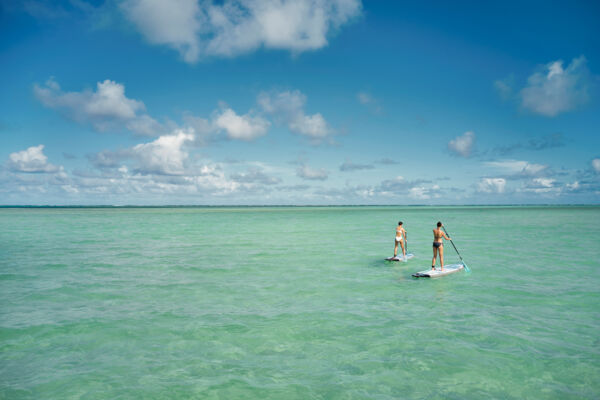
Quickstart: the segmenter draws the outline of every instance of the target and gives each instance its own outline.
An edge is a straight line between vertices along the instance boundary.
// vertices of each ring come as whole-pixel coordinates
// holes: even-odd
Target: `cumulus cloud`
[[[539,193],[557,193],[561,191],[561,188],[556,186],[556,180],[551,178],[535,178],[527,182],[521,187],[520,191],[526,192]]]
[[[59,167],[48,163],[47,156],[43,154],[44,144],[30,147],[22,151],[12,153],[9,155],[8,168],[15,172],[38,173],[53,173],[62,169]]]
[[[514,179],[539,176],[548,171],[548,165],[531,163],[526,161],[514,160],[501,160],[499,161],[491,161],[483,163],[487,166],[502,170],[507,173],[509,178]]]
[[[449,142],[447,146],[450,151],[455,154],[459,156],[467,158],[471,155],[472,151],[475,141],[475,134],[471,131],[467,131],[462,135],[457,137]]]
[[[133,147],[131,151],[132,156],[136,158],[138,162],[138,170],[147,173],[154,173],[170,175],[182,174],[184,171],[184,162],[188,157],[188,153],[182,148],[185,142],[194,140],[193,134],[182,131],[178,131],[173,134],[161,136],[152,142],[139,144]]]
[[[478,182],[477,189],[478,192],[487,193],[504,193],[506,185],[506,179],[502,178],[483,178]]]
[[[306,165],[302,165],[297,168],[296,173],[298,177],[308,180],[320,180],[322,181],[328,179],[328,174],[326,170],[322,168],[318,169],[310,167]]]
[[[444,193],[453,192],[459,192],[460,190],[453,188],[443,188],[429,180],[420,179],[408,180],[401,176],[384,180],[377,185],[347,185],[342,188],[333,188],[329,187],[314,191],[315,194],[324,196],[328,199],[348,204],[348,202],[356,202],[361,203],[365,201],[379,203],[383,201],[387,203],[392,202],[404,201],[409,203],[422,202],[423,200],[432,201],[442,198]]]
[[[580,187],[579,182],[569,183],[563,184],[552,178],[534,178],[523,182],[522,182],[515,192],[520,193],[526,193],[538,195],[546,197],[553,197],[555,198],[565,193],[576,193],[580,192],[579,187]]]
[[[108,80],[98,82],[95,91],[87,90],[80,92],[64,92],[52,77],[45,85],[34,85],[34,94],[42,104],[49,108],[56,109],[68,117],[82,123],[89,123],[97,130],[102,131],[112,129],[120,129],[124,127],[135,133],[142,135],[155,135],[163,129],[160,124],[145,113],[145,106],[143,102],[126,97],[124,85]]]
[[[170,46],[178,51],[186,62],[194,62],[203,56],[234,56],[253,51],[259,48],[289,50],[295,54],[309,50],[315,50],[326,46],[329,32],[338,28],[360,14],[362,6],[360,0],[265,0],[261,1],[249,0],[228,0],[217,4],[210,1],[188,0],[175,0],[168,2],[157,0],[125,0],[122,4],[122,9],[127,17],[150,43]]]
[[[326,136],[331,132],[324,118],[320,113],[318,113],[311,115],[299,115],[289,122],[289,127],[291,131],[296,132],[314,139],[319,139]]]
[[[562,188],[562,192],[567,193],[589,194],[593,194],[595,196],[592,200],[593,204],[597,202],[597,197],[600,193],[600,180],[596,176],[591,178],[585,178],[581,180],[576,180],[572,183],[566,183]]]
[[[142,34],[150,43],[168,45],[178,50],[186,62],[195,62],[200,55],[201,45],[199,35],[202,27],[205,22],[205,14],[201,9],[198,0],[173,0],[169,2],[158,0],[127,0],[122,3],[122,8],[126,15],[136,26]]]
[[[430,185],[434,182],[425,179],[407,180],[402,176],[398,176],[394,178],[383,180],[380,184],[376,186],[375,190],[378,194],[389,195],[408,195],[413,198],[424,199],[427,195],[427,198],[435,197],[439,196],[440,188],[437,184]]]
[[[374,166],[370,164],[361,164],[353,163],[350,161],[345,161],[339,168],[340,171],[345,172],[360,170],[367,170],[374,169]]]
[[[267,113],[272,115],[278,120],[286,124],[291,131],[307,137],[314,141],[318,141],[334,133],[324,118],[319,112],[312,115],[306,115],[304,111],[304,106],[306,102],[306,96],[299,91],[291,91],[273,92],[269,93],[265,92],[260,93],[257,100],[262,109]]]
[[[593,168],[594,172],[599,173],[600,173],[600,158],[594,158],[591,163]]]
[[[188,157],[188,151],[184,149],[185,143],[194,141],[194,135],[191,131],[177,130],[170,134],[161,136],[150,142],[138,144],[130,148],[115,151],[105,150],[95,154],[88,155],[87,158],[96,168],[103,169],[115,169],[120,167],[124,167],[129,170],[125,164],[129,164],[131,169],[136,173],[143,174],[176,175],[181,175],[186,172],[185,163]]]
[[[238,140],[251,141],[261,136],[265,135],[270,125],[270,122],[258,116],[251,116],[250,114],[238,115],[231,108],[227,108],[218,113],[214,120],[214,124],[219,128],[224,130],[227,134],[229,138]]]
[[[281,179],[274,177],[268,175],[259,169],[252,169],[246,172],[238,173],[231,174],[230,177],[233,181],[243,183],[257,183],[265,185],[275,185],[281,183]]]
[[[520,92],[522,107],[535,113],[550,117],[569,111],[587,102],[589,97],[588,92],[590,84],[590,80],[585,57],[581,56],[573,59],[567,68],[563,68],[563,61],[559,60],[549,63],[540,71],[533,73],[528,79],[528,84]]]
[[[434,198],[440,198],[440,189],[439,185],[434,185],[430,187],[422,186],[416,186],[409,188],[408,193],[409,197],[420,200],[428,200]]]
[[[79,92],[64,92],[55,80],[49,79],[44,86],[34,85],[34,92],[37,98],[46,106],[57,110],[73,120],[83,123],[90,123],[96,130],[103,131],[113,129],[126,129],[139,135],[156,136],[168,134],[167,128],[148,115],[145,111],[145,106],[142,101],[131,99],[126,96],[124,85],[108,80],[97,83],[96,91],[86,90]],[[232,109],[223,105],[220,110],[213,112],[211,118],[204,118],[188,115],[184,116],[184,129],[193,133],[196,144],[204,145],[217,138],[219,133],[224,132],[228,138],[236,140],[250,141],[266,134],[271,123],[263,117],[255,115],[251,111],[243,115],[239,115]],[[299,130],[314,131],[324,122],[319,121],[320,115],[308,116],[296,114],[302,118],[292,121]],[[176,124],[172,122],[168,124],[170,130],[179,129]]]
[[[37,193],[44,193],[44,197],[37,196],[37,203],[48,204],[48,199],[52,194],[55,204],[158,204],[177,204],[196,204],[199,198],[226,199],[233,193],[247,192],[247,186],[227,179],[223,171],[213,165],[204,165],[192,170],[187,170],[185,175],[167,175],[162,173],[154,174],[131,170],[125,166],[109,171],[104,170],[99,173],[91,172],[75,172],[70,176],[61,172],[54,174],[36,174],[46,176],[31,180],[12,182],[11,187],[5,188],[7,193],[21,192],[33,196]],[[35,204],[36,202],[28,200],[29,204]]]
[[[185,126],[189,129],[193,131],[195,136],[195,143],[199,145],[206,145],[214,141],[218,138],[219,128],[215,127],[214,122],[206,118],[186,114],[184,116]],[[218,116],[221,114],[215,111],[212,116]]]

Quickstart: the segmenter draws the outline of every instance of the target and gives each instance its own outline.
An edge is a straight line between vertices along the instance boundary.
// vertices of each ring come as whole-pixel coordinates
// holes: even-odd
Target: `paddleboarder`
[[[398,256],[397,255],[398,249],[398,244],[400,244],[402,250],[403,258],[406,258],[406,253],[404,241],[406,240],[407,242],[407,233],[405,229],[403,227],[403,221],[399,221],[396,230],[395,244],[394,251],[394,257]]]
[[[451,240],[442,229],[443,224],[438,221],[437,224],[437,228],[433,230],[434,239],[433,244],[432,270],[435,270],[435,265],[437,256],[439,251],[441,271],[443,271],[444,260],[443,257],[443,239]]]

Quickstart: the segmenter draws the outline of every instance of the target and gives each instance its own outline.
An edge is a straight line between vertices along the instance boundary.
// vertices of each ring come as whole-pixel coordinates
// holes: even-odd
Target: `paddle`
[[[462,263],[465,268],[466,272],[471,272],[470,268],[467,266],[459,252],[454,244],[452,240],[450,240],[451,243],[458,255],[461,260]],[[449,235],[444,226],[442,226],[442,228],[448,237]]]
[[[408,249],[407,245],[407,241],[405,235],[404,236],[405,253],[405,255],[403,257],[404,261],[407,261]]]

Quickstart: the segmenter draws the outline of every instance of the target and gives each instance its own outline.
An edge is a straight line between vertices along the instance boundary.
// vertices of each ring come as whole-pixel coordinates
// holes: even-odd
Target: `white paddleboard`
[[[451,264],[449,265],[444,265],[443,270],[438,267],[434,270],[430,269],[418,272],[412,275],[412,276],[417,278],[422,277],[435,278],[444,276],[458,272],[464,269],[464,264]]]
[[[410,253],[407,253],[405,259],[401,254],[394,257],[389,257],[384,260],[388,261],[403,261],[405,262],[410,259],[414,257],[414,254]]]

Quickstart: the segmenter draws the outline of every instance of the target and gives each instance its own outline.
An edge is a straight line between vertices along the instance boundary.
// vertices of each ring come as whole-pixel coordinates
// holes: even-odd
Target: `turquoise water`
[[[448,399],[565,399],[600,398],[600,207],[307,207],[303,208],[226,208],[0,209],[0,398],[65,399],[164,398],[249,399],[386,399],[409,398]],[[412,273],[427,268],[431,260],[431,230],[438,219],[443,221],[472,271],[433,280],[411,278]],[[406,263],[386,263],[383,258],[392,255],[395,225],[403,219],[415,258]],[[450,245],[446,245],[446,264],[457,260]]]

